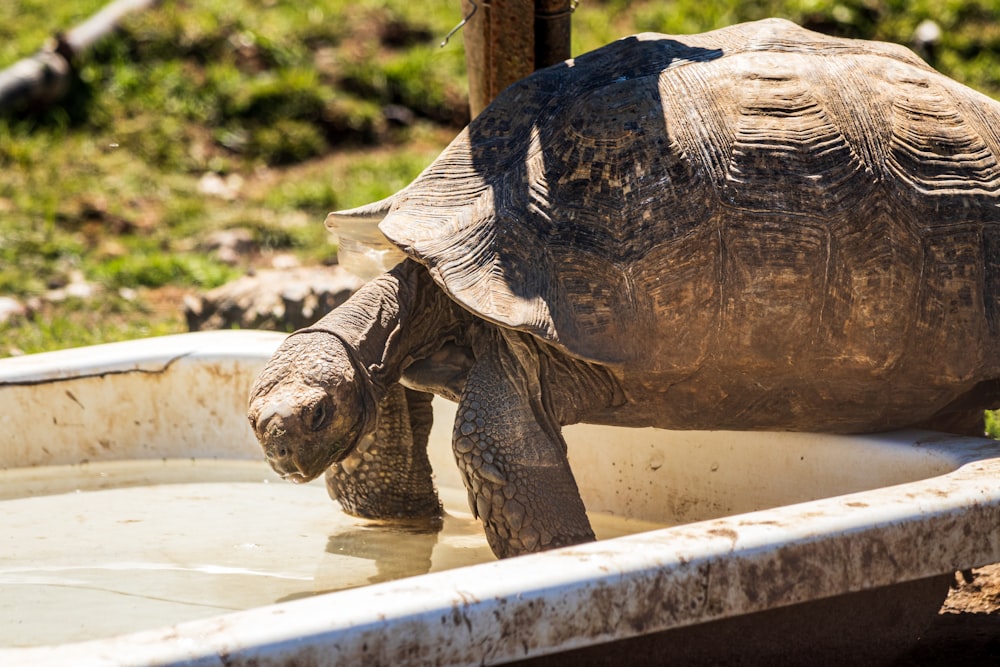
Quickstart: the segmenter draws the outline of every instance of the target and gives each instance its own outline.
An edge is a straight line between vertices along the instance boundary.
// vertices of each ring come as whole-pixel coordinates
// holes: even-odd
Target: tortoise
[[[570,466],[560,427],[579,422],[672,429],[792,430],[849,433],[916,427],[982,432],[982,409],[997,405],[1000,362],[993,353],[1000,329],[1000,104],[940,74],[903,46],[819,35],[786,21],[771,19],[689,36],[639,34],[535,73],[505,90],[408,187],[378,203],[330,215],[327,222],[349,239],[399,248],[399,261],[314,325],[289,335],[263,370],[251,392],[249,418],[272,467],[291,482],[305,482],[327,471],[327,486],[347,511],[363,516],[432,516],[440,512],[425,452],[432,393],[458,402],[452,447],[471,501],[495,554],[505,557],[594,539]]]

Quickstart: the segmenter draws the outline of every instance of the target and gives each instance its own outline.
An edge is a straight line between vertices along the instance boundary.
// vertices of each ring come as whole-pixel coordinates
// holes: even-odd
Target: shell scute
[[[945,86],[922,79],[905,78],[896,81],[898,94],[893,98],[890,117],[891,143],[888,152],[888,166],[898,180],[922,194],[944,196],[979,194],[995,197],[1000,190],[1000,168],[995,152],[984,142],[982,130],[974,118],[966,118],[959,103]]]
[[[786,54],[776,60],[769,54],[756,54],[751,63],[741,63],[749,70],[733,77],[739,84],[740,95],[736,104],[731,152],[721,196],[729,204],[742,210],[774,211],[782,210],[794,213],[831,215],[852,207],[875,187],[875,176],[842,129],[844,125],[836,110],[824,103],[830,92],[815,83],[825,77],[810,76],[817,65],[801,54]],[[837,86],[839,77],[830,77],[830,86]],[[778,183],[773,174],[778,171],[784,174]]]
[[[977,359],[951,338],[962,327],[975,341],[1000,328],[1000,221],[1000,105],[940,75],[903,47],[820,36],[783,21],[765,21],[692,36],[639,35],[537,73],[508,89],[410,186],[388,201],[380,229],[391,241],[426,266],[441,288],[468,310],[502,326],[527,331],[580,358],[686,377],[725,355],[729,369],[770,367],[776,377],[805,359],[865,369],[874,376],[923,362],[906,350],[942,346],[942,375],[967,378]]]

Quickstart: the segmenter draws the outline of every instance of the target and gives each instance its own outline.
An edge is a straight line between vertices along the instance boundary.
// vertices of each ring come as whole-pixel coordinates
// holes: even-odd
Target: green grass
[[[59,2],[47,2],[43,0],[7,0],[0,4],[0,68],[5,67],[37,51],[52,34],[54,29],[72,26],[85,19],[107,4],[107,0],[78,0]]]
[[[989,410],[985,412],[985,431],[988,436],[994,439],[1000,439],[1000,411],[993,411]]]
[[[460,17],[457,2],[377,0],[164,0],[158,8],[134,16],[82,60],[72,97],[43,116],[0,119],[0,294],[39,304],[31,316],[0,325],[0,356],[182,330],[179,302],[184,293],[216,286],[249,268],[228,265],[202,247],[214,230],[247,227],[261,248],[246,264],[265,265],[278,253],[291,253],[305,263],[330,262],[335,251],[321,222],[327,211],[377,200],[401,188],[426,166],[465,122],[467,86],[461,33],[443,50],[436,45]],[[948,74],[997,97],[1000,93],[1000,0],[837,0],[762,0],[753,4],[731,0],[584,0],[573,17],[573,51],[577,54],[637,31],[696,32],[769,15],[782,16],[834,34],[908,42],[921,19],[935,18],[945,35],[931,62]],[[0,4],[0,68],[35,52],[52,32],[74,25],[104,6],[108,0],[16,0]],[[43,295],[80,274],[99,288],[91,299],[45,303]],[[203,192],[198,185],[206,173],[241,177],[237,197],[226,200]],[[415,124],[398,128],[381,113],[386,105],[403,105],[413,112]]]
[[[262,250],[251,262],[266,264],[275,253],[293,253],[306,263],[330,261],[335,251],[321,222],[328,210],[386,196],[412,179],[457,131],[458,122],[442,126],[441,119],[461,117],[465,103],[464,64],[460,39],[442,51],[426,37],[445,33],[456,19],[457,9],[428,4],[417,11],[407,3],[330,0],[310,3],[244,0],[165,0],[159,8],[131,17],[117,36],[102,43],[82,61],[73,98],[41,117],[0,118],[0,294],[34,302],[78,273],[100,288],[96,297],[37,307],[31,316],[0,325],[0,356],[180,330],[179,295],[185,291],[210,288],[239,275],[246,267],[230,267],[199,247],[212,231],[236,226],[250,229]],[[51,32],[76,24],[104,5],[106,1],[59,3],[25,0],[0,6],[0,67],[34,53]],[[237,200],[222,200],[199,191],[199,180],[206,173],[241,174],[244,185]],[[353,67],[391,72],[367,95],[350,91]],[[418,119],[410,129],[389,127],[380,110],[389,103],[409,105]],[[176,313],[145,305],[172,288]],[[140,290],[137,302],[124,302],[117,294],[123,288]],[[389,25],[403,39],[403,46],[384,44]],[[405,43],[408,34],[425,38]]]
[[[70,299],[55,306],[50,306],[33,318],[31,326],[8,327],[0,324],[0,336],[10,348],[17,349],[20,353],[29,354],[64,348],[98,344],[116,340],[126,340],[182,332],[183,322],[180,312],[158,312],[113,293],[98,299]]]

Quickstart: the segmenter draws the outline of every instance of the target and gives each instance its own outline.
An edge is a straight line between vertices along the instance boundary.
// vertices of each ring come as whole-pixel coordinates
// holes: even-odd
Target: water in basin
[[[493,560],[479,524],[468,512],[465,489],[441,488],[447,515],[440,533],[425,526],[386,525],[347,516],[329,498],[321,480],[301,487],[278,480],[262,461],[186,460],[106,462],[0,471],[0,534],[5,544],[0,552],[0,646],[30,646],[104,637],[362,585]],[[599,513],[590,517],[599,538],[606,538],[658,528],[662,525]]]

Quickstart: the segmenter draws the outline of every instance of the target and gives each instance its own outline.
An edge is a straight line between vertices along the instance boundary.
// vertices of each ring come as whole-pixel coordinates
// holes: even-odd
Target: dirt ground
[[[952,667],[995,667],[1000,664],[1000,563],[974,569],[968,577],[958,576],[953,588],[934,622],[913,650],[897,662],[895,667]]]

